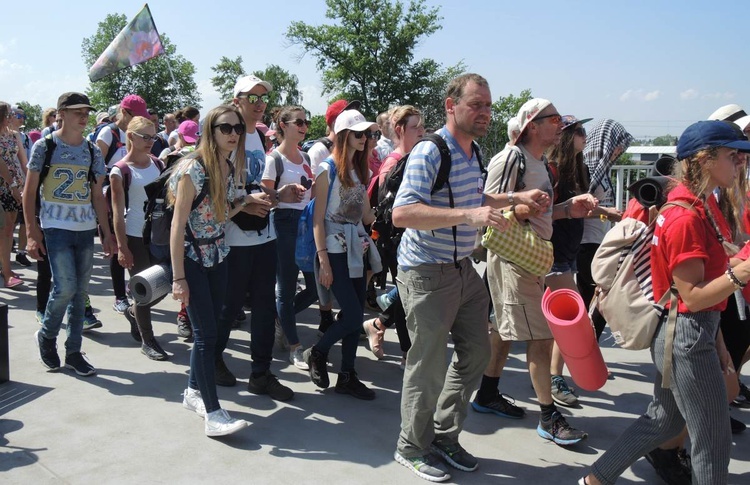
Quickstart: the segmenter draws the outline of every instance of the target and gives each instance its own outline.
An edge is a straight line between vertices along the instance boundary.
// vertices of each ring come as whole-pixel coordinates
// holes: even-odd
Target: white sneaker
[[[219,409],[219,410],[211,412],[206,415],[205,428],[205,432],[207,436],[225,436],[236,432],[250,425],[244,420],[231,418],[227,411],[223,409]]]
[[[205,419],[206,414],[205,405],[199,390],[188,388],[183,392],[183,407],[188,410],[192,411]]]
[[[309,366],[306,362],[303,356],[303,350],[302,346],[299,346],[290,352],[290,357],[289,359],[292,364],[299,369],[304,370],[309,370]]]

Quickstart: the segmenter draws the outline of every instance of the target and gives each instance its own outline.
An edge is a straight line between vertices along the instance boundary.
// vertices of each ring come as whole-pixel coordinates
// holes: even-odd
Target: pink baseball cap
[[[186,120],[181,123],[178,128],[178,133],[182,136],[185,141],[192,144],[196,143],[198,136],[199,128],[198,124],[194,121],[190,120]]]
[[[120,107],[127,110],[132,113],[133,116],[139,116],[144,117],[148,119],[150,116],[148,112],[146,103],[141,97],[137,95],[132,94],[124,97],[120,104]]]

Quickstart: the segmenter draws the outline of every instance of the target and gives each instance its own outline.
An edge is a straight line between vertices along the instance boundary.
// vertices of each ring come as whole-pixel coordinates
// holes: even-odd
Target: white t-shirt
[[[329,187],[330,194],[326,208],[325,220],[343,223],[350,223],[358,225],[362,230],[359,232],[364,233],[361,221],[364,207],[364,200],[367,196],[366,187],[360,183],[355,171],[351,170],[350,175],[356,186],[347,189],[342,185],[337,175],[334,180],[332,187]],[[342,234],[326,234],[326,246],[329,253],[346,253]],[[317,178],[322,176],[330,180],[328,163],[318,165]]]
[[[303,210],[311,198],[310,190],[313,180],[313,172],[304,157],[302,157],[302,164],[297,164],[292,162],[279,152],[277,152],[281,157],[284,169],[279,180],[278,189],[285,185],[294,183],[303,185],[308,188],[301,202],[295,203],[279,202],[278,209],[292,209]],[[276,169],[276,165],[273,156],[269,155],[266,158],[266,165],[263,173],[262,180],[268,180],[275,181],[277,176]]]
[[[322,142],[317,142],[308,150],[308,154],[311,160],[311,168],[313,173],[316,174],[318,173],[318,168],[321,162],[331,155],[331,153]]]
[[[170,146],[174,146],[174,144],[178,141],[179,137],[179,133],[177,129],[174,129],[169,135],[167,139]]]
[[[273,216],[271,213],[267,227],[260,231],[243,231],[234,223],[231,220],[227,222],[225,230],[226,241],[229,246],[254,246],[267,243],[276,239],[275,229],[273,223]],[[247,179],[247,183],[254,182],[260,186],[265,164],[265,151],[257,132],[247,134],[245,141],[245,147]],[[237,198],[244,196],[246,193],[245,187],[238,187],[236,195]],[[239,180],[239,176],[235,176],[235,180]]]
[[[126,210],[125,219],[126,235],[133,237],[142,237],[143,233],[143,227],[145,215],[144,210],[144,204],[147,199],[146,193],[144,187],[148,184],[156,179],[160,174],[159,169],[152,160],[149,167],[141,169],[130,165],[130,183],[128,189],[128,207]],[[110,174],[122,178],[122,173],[118,167],[112,167]]]
[[[127,154],[126,141],[126,133],[121,129],[119,129],[120,139],[121,146],[119,148],[113,155],[111,159],[106,164],[107,168],[110,169]],[[109,126],[105,126],[100,132],[96,141],[100,140],[108,146],[111,146],[113,139],[112,130]],[[103,155],[106,159],[107,150],[104,150]]]

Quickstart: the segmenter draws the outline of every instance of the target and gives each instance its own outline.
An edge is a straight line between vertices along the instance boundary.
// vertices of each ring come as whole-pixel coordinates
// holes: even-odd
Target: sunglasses
[[[562,116],[559,114],[551,114],[549,115],[535,117],[533,121],[538,121],[546,118],[550,118],[553,124],[560,124],[562,121]]]
[[[578,135],[585,138],[586,136],[586,131],[583,127],[579,127],[574,130],[574,134]]]
[[[380,131],[376,131],[367,130],[360,132],[353,132],[355,138],[360,140],[363,136],[369,139],[372,139],[379,140],[382,134]]]
[[[15,113],[15,117],[18,119],[26,119],[26,115],[24,114],[19,113]]]
[[[264,102],[262,103],[267,104],[269,102],[270,98],[268,94],[260,95],[251,94],[243,96],[238,96],[238,98],[243,98],[247,99],[250,104],[255,104],[259,101]]]
[[[147,143],[152,143],[156,141],[157,137],[156,135],[152,136],[151,135],[143,134],[135,132],[131,132],[132,134],[137,136],[143,140]]]
[[[220,132],[225,135],[230,135],[234,129],[235,134],[240,135],[245,132],[245,125],[241,123],[235,124],[234,125],[227,123],[220,123],[222,124],[213,125],[212,128],[219,128]]]
[[[302,119],[297,119],[293,120],[290,120],[285,122],[287,125],[292,124],[296,125],[297,127],[301,127],[304,125],[308,127],[310,126],[311,122],[310,120]]]

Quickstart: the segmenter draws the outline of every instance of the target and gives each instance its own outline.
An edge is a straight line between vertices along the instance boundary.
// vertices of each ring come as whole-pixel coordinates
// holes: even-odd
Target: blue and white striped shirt
[[[444,138],[451,152],[452,161],[448,184],[432,196],[431,191],[437,177],[440,164],[440,153],[437,146],[430,142],[422,142],[415,146],[408,159],[402,183],[398,191],[393,208],[419,203],[435,207],[450,208],[448,186],[452,189],[455,208],[477,208],[483,204],[482,184],[482,175],[476,155],[472,153],[469,159],[447,129],[443,127],[436,133]],[[444,228],[426,231],[407,228],[402,237],[398,250],[398,264],[406,270],[425,263],[453,263],[454,245],[451,226]],[[457,261],[469,257],[474,247],[477,232],[475,228],[467,224],[459,224],[457,228],[456,245]]]

